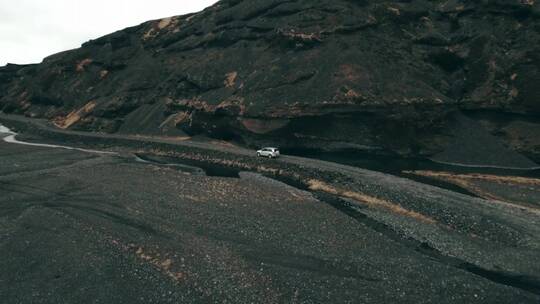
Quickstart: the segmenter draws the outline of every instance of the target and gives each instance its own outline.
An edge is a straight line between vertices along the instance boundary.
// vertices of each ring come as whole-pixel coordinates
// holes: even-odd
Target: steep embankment
[[[237,140],[252,145],[270,141],[285,147],[342,148],[371,149],[410,155],[434,155],[454,145],[456,134],[465,134],[469,129],[455,122],[455,113],[465,113],[495,138],[496,146],[524,153],[529,157],[540,160],[540,104],[537,100],[540,77],[540,5],[534,1],[516,0],[481,1],[364,1],[224,0],[200,13],[152,21],[87,42],[79,49],[50,56],[39,65],[25,66],[8,66],[0,69],[0,107],[3,111],[54,120],[59,127],[79,130],[174,135],[184,132]]]

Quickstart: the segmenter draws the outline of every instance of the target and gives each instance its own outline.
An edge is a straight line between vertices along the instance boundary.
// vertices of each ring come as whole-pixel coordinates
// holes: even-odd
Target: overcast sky
[[[136,25],[149,20],[199,11],[218,1],[216,0],[94,0],[90,1],[74,0],[0,0],[0,66],[10,63],[39,63],[45,57],[58,52],[79,47],[84,42],[127,27]]]

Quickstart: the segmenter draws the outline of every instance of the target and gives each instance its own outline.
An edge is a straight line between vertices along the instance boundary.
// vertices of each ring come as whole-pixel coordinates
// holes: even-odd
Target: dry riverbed
[[[287,156],[278,161],[261,160],[238,151],[186,143],[124,141],[89,136],[84,148],[114,149],[117,155],[0,143],[0,295],[4,303],[197,303],[219,302],[242,303],[393,303],[538,303],[540,296],[538,257],[540,252],[540,220],[534,212],[457,193],[389,175],[331,163]],[[27,133],[38,140],[66,144],[81,144],[81,136],[63,133],[47,136],[48,131]],[[203,174],[193,169],[198,163],[237,170],[238,175]],[[134,153],[148,157],[137,162]]]

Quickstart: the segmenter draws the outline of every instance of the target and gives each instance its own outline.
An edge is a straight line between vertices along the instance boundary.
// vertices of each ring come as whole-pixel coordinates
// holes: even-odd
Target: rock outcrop
[[[202,134],[252,145],[272,142],[287,147],[331,149],[353,148],[420,156],[433,155],[444,150],[456,132],[468,130],[452,130],[454,115],[459,112],[478,122],[505,146],[540,161],[540,4],[533,0],[439,0],[381,1],[359,0],[223,0],[199,13],[146,22],[85,43],[81,48],[53,55],[37,65],[21,66],[9,65],[0,69],[0,109],[5,112],[47,118],[66,128],[93,131],[158,134],[168,135],[181,130],[190,134]]]

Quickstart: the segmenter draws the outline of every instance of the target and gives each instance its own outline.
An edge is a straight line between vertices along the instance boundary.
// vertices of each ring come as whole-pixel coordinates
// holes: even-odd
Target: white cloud
[[[127,27],[136,25],[149,20],[199,11],[218,1],[216,0],[96,0],[91,1],[73,0],[10,0],[0,0],[0,66],[10,63],[39,63],[44,57],[69,49],[77,48],[83,43],[87,41]]]

